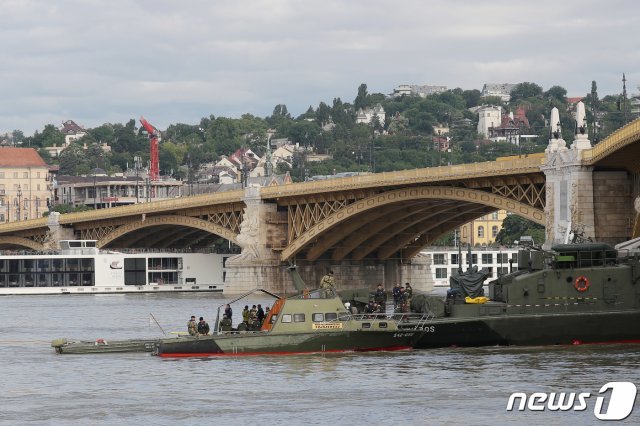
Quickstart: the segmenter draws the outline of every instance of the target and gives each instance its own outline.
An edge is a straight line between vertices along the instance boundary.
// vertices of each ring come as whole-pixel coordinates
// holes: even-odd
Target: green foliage
[[[545,242],[544,226],[540,225],[516,215],[510,214],[504,219],[502,228],[499,232],[495,241],[501,244],[510,245],[514,244],[514,241],[519,240],[524,235],[531,236],[536,244],[541,244]]]
[[[516,85],[513,89],[511,95],[510,103],[517,103],[518,101],[533,98],[541,97],[543,93],[542,87],[534,83],[528,82],[524,82]]]

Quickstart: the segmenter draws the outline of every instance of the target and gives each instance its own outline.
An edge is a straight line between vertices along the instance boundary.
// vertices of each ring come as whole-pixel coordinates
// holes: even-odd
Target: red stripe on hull
[[[346,349],[342,350],[309,351],[289,352],[250,352],[228,353],[185,353],[159,354],[160,357],[178,357],[182,358],[189,357],[203,357],[226,356],[248,356],[271,355],[276,355],[280,356],[285,355],[302,355],[307,354],[330,353],[361,352],[388,351],[411,350],[412,346],[396,346],[398,347],[377,348],[350,350]]]
[[[629,339],[627,340],[613,340],[609,341],[589,342],[584,342],[579,340],[575,340],[570,344],[575,345],[595,345],[618,344],[640,344],[640,339]]]

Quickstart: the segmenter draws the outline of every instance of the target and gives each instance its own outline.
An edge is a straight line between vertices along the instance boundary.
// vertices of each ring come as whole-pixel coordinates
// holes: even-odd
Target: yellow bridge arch
[[[190,228],[199,229],[219,236],[231,241],[233,243],[239,245],[237,241],[237,235],[229,229],[201,219],[187,216],[175,215],[168,215],[166,216],[156,216],[133,222],[128,223],[119,227],[102,238],[97,243],[97,247],[104,247],[113,241],[129,233],[142,229],[156,226],[169,225],[183,226]]]
[[[464,188],[428,186],[399,189],[378,194],[357,201],[344,207],[328,216],[311,227],[281,252],[281,260],[285,261],[295,255],[308,244],[335,226],[348,220],[355,216],[374,209],[396,203],[434,199],[463,201],[493,207],[498,210],[503,209],[540,224],[545,225],[545,211],[503,196],[482,191]]]

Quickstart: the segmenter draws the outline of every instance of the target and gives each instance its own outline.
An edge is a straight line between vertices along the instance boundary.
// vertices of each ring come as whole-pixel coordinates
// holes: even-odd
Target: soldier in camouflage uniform
[[[195,336],[197,333],[197,323],[195,317],[196,316],[191,316],[191,318],[187,325],[189,335]]]
[[[333,297],[335,294],[335,278],[331,269],[326,276],[322,277],[320,284],[320,288],[322,291],[322,297],[327,298]]]

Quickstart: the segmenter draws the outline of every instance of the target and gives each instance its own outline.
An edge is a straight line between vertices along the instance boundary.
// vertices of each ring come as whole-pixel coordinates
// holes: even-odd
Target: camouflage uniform
[[[187,323],[188,331],[189,335],[195,336],[197,333],[197,324],[195,318],[193,318]]]
[[[326,275],[322,278],[320,285],[320,289],[322,290],[322,294],[324,298],[329,298],[335,295],[335,278],[332,272],[328,272],[330,273]]]

